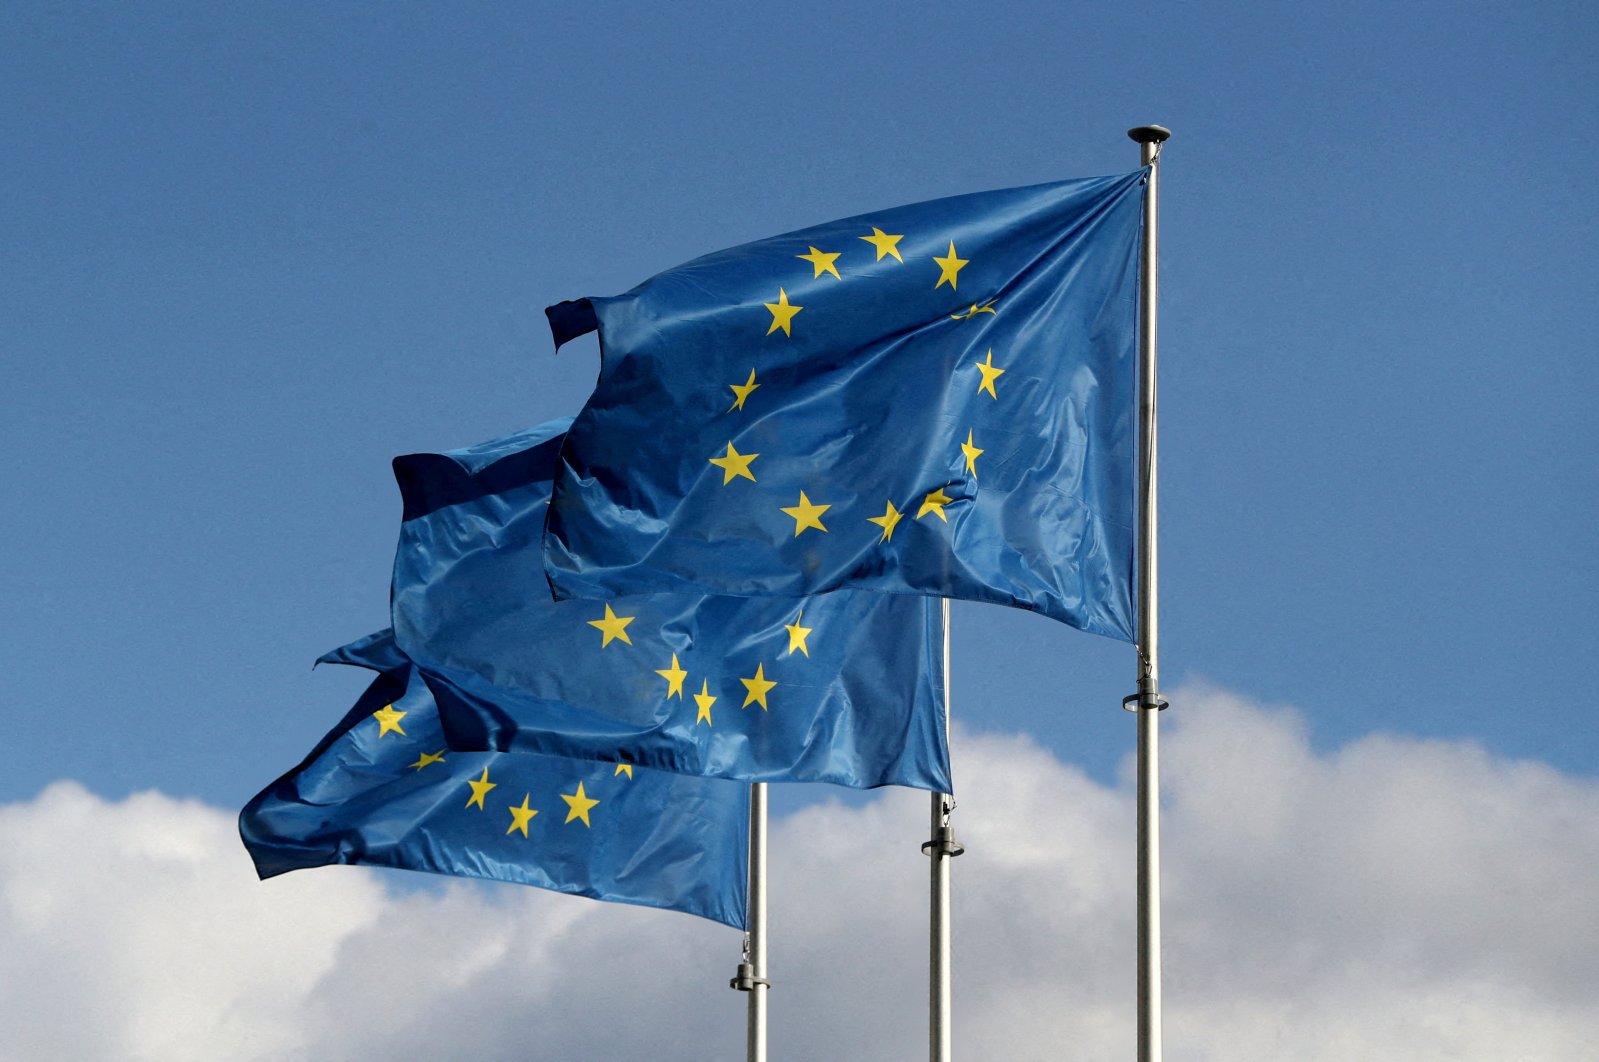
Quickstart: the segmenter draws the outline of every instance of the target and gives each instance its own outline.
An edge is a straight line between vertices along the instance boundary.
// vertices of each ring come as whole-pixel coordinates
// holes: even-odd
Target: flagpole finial
[[[1160,125],[1148,125],[1131,128],[1126,134],[1134,141],[1141,144],[1148,143],[1160,144],[1172,135],[1170,130]]]

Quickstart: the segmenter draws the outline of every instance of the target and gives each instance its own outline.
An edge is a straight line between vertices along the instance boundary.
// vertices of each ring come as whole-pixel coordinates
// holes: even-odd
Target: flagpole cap
[[[1162,143],[1172,135],[1170,130],[1160,125],[1148,125],[1131,128],[1126,134],[1134,141],[1141,144],[1150,143]]]

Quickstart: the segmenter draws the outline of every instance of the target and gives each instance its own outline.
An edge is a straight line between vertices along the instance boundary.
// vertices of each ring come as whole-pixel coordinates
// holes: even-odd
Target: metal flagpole
[[[735,976],[729,983],[731,988],[749,993],[747,1003],[747,1062],[767,1062],[767,993],[770,987],[767,977],[766,831],[767,819],[767,787],[765,783],[753,783],[750,787],[749,863],[748,890],[748,932],[745,937],[744,956]]]
[[[1158,713],[1168,705],[1159,693],[1158,654],[1156,356],[1158,240],[1158,158],[1162,144],[1172,134],[1164,127],[1152,125],[1129,129],[1128,136],[1140,145],[1141,164],[1150,167],[1144,210],[1139,317],[1140,396],[1139,407],[1139,480],[1140,524],[1137,553],[1138,569],[1137,693],[1124,699],[1123,706],[1136,712],[1138,723],[1137,764],[1137,1057],[1140,1062],[1158,1062],[1161,1058],[1161,965],[1159,831]]]
[[[951,819],[954,803],[952,794],[932,793],[931,798],[931,819],[932,839],[921,847],[931,860],[929,1002],[930,1062],[950,1062],[952,1056],[951,1013],[952,1006],[951,971],[950,860],[964,852],[963,847],[955,842]],[[947,598],[942,601],[943,631],[943,672],[945,725],[947,734],[950,717],[950,602]]]

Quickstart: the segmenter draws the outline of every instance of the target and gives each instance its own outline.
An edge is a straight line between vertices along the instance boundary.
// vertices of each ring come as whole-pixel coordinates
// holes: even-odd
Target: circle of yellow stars
[[[556,793],[568,808],[564,823],[580,822],[585,828],[592,828],[591,812],[603,802],[588,795],[584,782],[579,780],[572,793],[560,792]],[[529,827],[542,810],[531,805],[532,792],[528,791],[523,794],[520,804],[506,804],[506,810],[512,818],[505,834],[520,833],[523,838],[530,838]],[[485,766],[477,778],[467,780],[469,795],[464,807],[468,809],[475,808],[486,811],[488,795],[501,784],[490,779],[490,767]],[[631,780],[633,776],[632,764],[616,764],[613,776]],[[425,763],[442,762],[442,756],[431,758],[424,756]]]
[[[572,792],[556,792],[567,808],[564,824],[581,823],[584,828],[593,828],[592,813],[603,801],[589,795],[584,781],[578,779]],[[505,803],[504,808],[511,818],[504,835],[518,834],[531,840],[530,827],[543,810],[532,805],[532,791],[525,791],[519,803]],[[463,808],[487,811],[489,795],[501,785],[490,777],[492,767],[485,765],[476,778],[466,778],[468,795]],[[412,741],[403,728],[402,721],[410,712],[390,703],[371,713],[379,728],[377,738],[381,741],[391,735]],[[416,761],[407,765],[408,770],[420,772],[433,765],[446,763],[446,749],[430,752],[423,749]],[[632,781],[633,764],[619,763],[614,766],[613,776]],[[674,653],[672,671],[660,671],[672,682],[672,672],[676,672],[679,694],[683,675]],[[607,607],[607,618],[625,626],[633,617],[616,617]]]
[[[863,517],[878,529],[878,543],[888,545],[908,514],[915,521],[935,520],[946,525],[951,521],[947,509],[965,496],[954,480],[926,490],[900,507],[892,497],[884,502],[882,514]],[[665,682],[663,700],[695,701],[694,727],[713,727],[720,691],[712,692],[709,678],[702,675],[699,692],[693,692],[690,672],[675,651],[652,672]],[[720,487],[736,490],[735,481],[759,482],[760,452],[740,452],[736,438],[728,437],[721,451],[704,459],[720,473]],[[829,534],[832,504],[801,489],[792,504],[775,507],[792,522],[792,539],[808,533]],[[792,298],[785,284],[779,285],[775,300],[762,303],[768,315],[765,334],[773,343],[793,338],[806,306]],[[1008,371],[989,347],[980,361],[963,362],[961,371],[976,374],[973,397],[1000,401],[1001,377]],[[737,676],[745,691],[740,709],[757,706],[767,713],[780,695],[780,681],[767,675],[765,662],[758,662],[753,675]],[[927,253],[938,272],[929,276],[934,291],[947,287],[959,292],[961,272],[971,264],[951,238],[943,254]],[[976,437],[979,427],[967,426],[964,441],[957,435],[951,441],[952,468],[959,468],[974,488],[979,478],[979,460],[987,453]],[[806,244],[804,253],[793,256],[811,267],[806,282],[844,279],[840,263],[845,252]],[[758,364],[743,379],[726,383],[730,398],[724,415],[751,414],[762,401],[755,394],[763,385]],[[603,605],[603,617],[585,621],[601,633],[600,649],[619,643],[634,645],[627,628],[637,617],[618,614],[609,601]],[[871,247],[875,264],[892,258],[897,267],[907,264],[901,245],[906,236],[875,226],[857,238]],[[789,637],[787,653],[808,656],[810,628],[802,625],[803,613],[785,628]],[[975,301],[948,317],[958,322],[1000,313],[992,298]],[[582,793],[564,796],[578,821],[588,821],[578,810]]]
[[[830,532],[822,517],[833,504],[814,500],[802,489],[795,504],[777,508],[793,522],[793,539],[807,531]],[[738,479],[758,482],[753,465],[760,453],[740,453],[734,441],[729,439],[722,454],[707,458],[708,463],[720,469],[724,488]],[[805,307],[792,301],[785,286],[779,286],[777,301],[763,304],[770,315],[766,336],[781,332],[785,338],[793,338],[796,317]],[[932,285],[935,291],[946,285],[953,291],[958,291],[960,273],[971,261],[960,256],[955,240],[948,240],[946,253],[930,255],[939,272]],[[889,258],[902,265],[906,263],[899,244],[906,236],[871,226],[871,232],[857,238],[873,247],[875,264]],[[933,517],[946,524],[950,521],[944,508],[958,500],[946,491],[952,484],[942,484],[913,501],[916,520]],[[842,280],[839,264],[843,251],[828,251],[808,243],[806,253],[794,255],[811,266],[813,282],[827,276]],[[998,380],[1008,369],[994,363],[994,351],[989,348],[982,361],[972,363],[979,375],[975,393],[999,402]],[[986,451],[975,440],[976,428],[969,427],[965,440],[955,439],[965,476],[975,485],[978,479],[978,460]],[[878,543],[889,544],[905,512],[888,498],[882,515],[865,517],[866,521],[880,528]],[[742,412],[755,390],[761,386],[756,369],[752,367],[744,383],[727,383],[733,397],[726,413]],[[992,299],[971,303],[967,309],[948,315],[956,322],[999,313]]]
[[[771,711],[770,695],[781,685],[776,679],[767,677],[765,661],[759,661],[753,675],[738,677],[746,692],[741,709],[756,705],[764,711]],[[613,603],[605,602],[601,619],[584,621],[601,632],[600,649],[604,649],[616,640],[631,646],[633,642],[626,635],[626,628],[636,620],[637,616],[617,614]],[[668,666],[653,669],[653,673],[666,682],[662,700],[684,700],[690,674],[676,651],[671,651]],[[804,624],[804,612],[801,608],[792,622],[781,625],[787,637],[786,655],[810,656],[810,637],[816,628]],[[708,678],[702,677],[700,691],[691,695],[696,707],[694,726],[714,727],[713,708],[720,696],[710,690]]]

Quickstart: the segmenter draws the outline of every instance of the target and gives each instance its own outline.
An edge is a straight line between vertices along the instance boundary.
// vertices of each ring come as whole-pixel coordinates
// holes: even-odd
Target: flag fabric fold
[[[682,911],[742,929],[746,926],[749,791],[742,784],[610,764],[529,755],[455,752],[446,746],[433,697],[386,630],[326,655],[324,661],[364,666],[380,673],[351,710],[302,763],[252,799],[240,815],[240,833],[262,879],[297,869],[333,864],[365,864],[519,883],[601,899]]]
[[[879,211],[715,253],[657,275],[624,295],[562,303],[548,311],[557,343],[597,327],[603,356],[599,383],[565,438],[545,540],[547,574],[557,596],[591,599],[644,592],[800,596],[849,587],[980,600],[1030,609],[1088,631],[1132,641],[1137,291],[1144,171],[983,193]]]
[[[541,543],[555,467],[567,421],[558,421],[463,450],[401,457],[393,463],[405,506],[394,570],[392,612],[396,643],[417,665],[437,700],[449,743],[453,748],[540,753],[575,758],[617,760],[665,770],[755,781],[821,781],[856,787],[896,784],[949,792],[951,783],[943,710],[941,616],[935,599],[845,591],[803,599],[708,597],[680,593],[553,602],[544,576]]]

